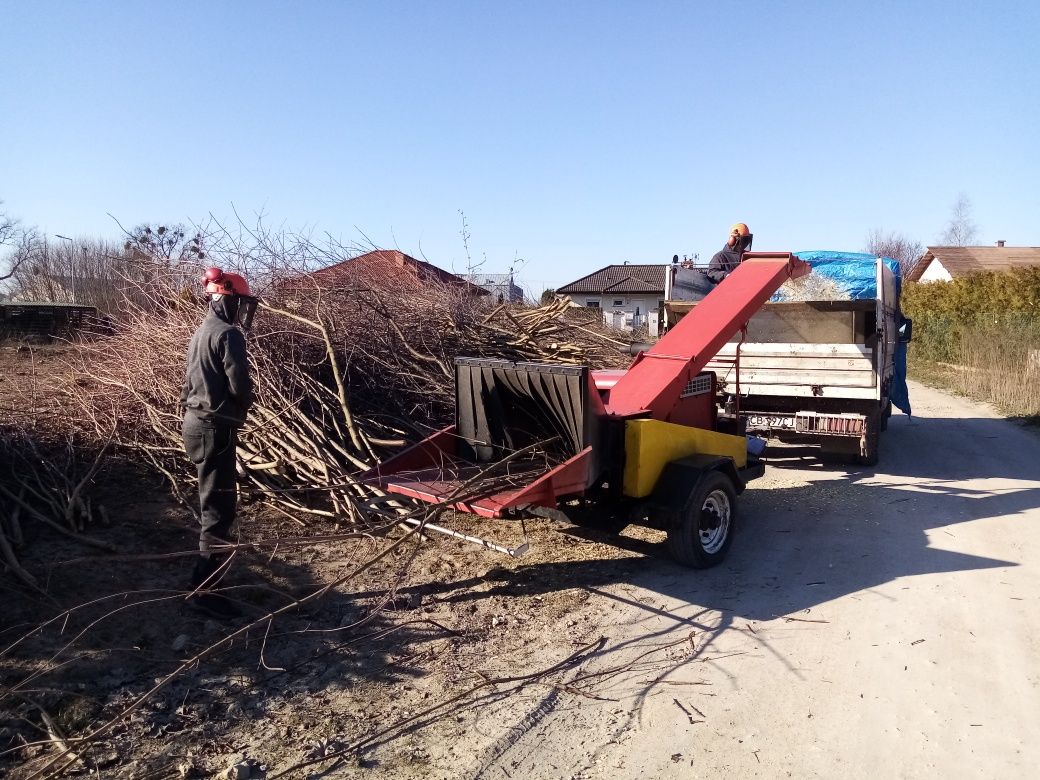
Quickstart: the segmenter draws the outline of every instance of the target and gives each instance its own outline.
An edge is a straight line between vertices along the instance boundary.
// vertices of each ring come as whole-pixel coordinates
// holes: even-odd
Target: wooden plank
[[[852,388],[821,385],[816,386],[821,392],[813,393],[813,385],[806,384],[788,385],[773,385],[755,384],[749,385],[742,381],[740,387],[741,397],[750,396],[813,398],[836,398],[860,400],[877,400],[879,396],[877,387],[867,388]]]
[[[769,369],[761,370],[748,370],[741,368],[740,381],[742,389],[747,384],[760,384],[773,386],[801,384],[808,385],[826,385],[838,387],[873,387],[876,383],[876,376],[873,371],[842,371],[834,370],[807,372],[789,372]],[[735,381],[735,372],[731,371],[720,375],[720,379],[730,382]]]
[[[767,303],[750,318],[747,328],[747,341],[767,343],[787,342],[820,343],[863,343],[865,338],[866,313],[877,309],[877,301],[872,299],[865,300],[792,302]],[[668,301],[665,305],[669,312],[670,321],[676,322],[697,306],[699,302]],[[740,340],[739,333],[733,340]]]
[[[764,304],[762,308],[766,310],[796,310],[800,308],[818,311],[869,311],[875,308],[877,301],[873,299],[851,299],[849,300],[793,301],[771,301]],[[664,304],[669,311],[680,316],[685,314],[698,305],[699,301],[668,300]]]
[[[779,343],[769,344],[757,343],[745,343],[741,348],[742,357],[750,354],[757,355],[789,355],[793,356],[810,355],[861,356],[871,360],[872,351],[863,345],[851,344],[825,344]],[[719,356],[731,356],[735,354],[736,344],[726,344],[717,352]]]
[[[852,358],[848,357],[834,358],[800,358],[788,356],[755,356],[741,355],[740,360],[740,371],[756,368],[774,368],[785,371],[843,370],[850,371],[874,371],[874,362],[860,357]],[[733,360],[726,358],[709,360],[707,368],[712,371],[727,369],[733,365]]]
[[[748,323],[746,340],[752,342],[775,343],[779,342],[828,343],[853,343],[857,342],[856,313],[840,311],[819,311],[803,305],[791,308],[764,308],[755,314]],[[731,341],[739,340],[739,334]]]

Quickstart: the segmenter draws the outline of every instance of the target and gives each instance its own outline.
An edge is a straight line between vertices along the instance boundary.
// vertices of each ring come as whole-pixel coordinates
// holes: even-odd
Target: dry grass
[[[978,328],[962,332],[953,363],[916,359],[912,357],[910,366],[913,377],[927,384],[951,390],[975,399],[991,403],[1005,414],[1040,421],[1040,337],[1034,327],[996,329]]]

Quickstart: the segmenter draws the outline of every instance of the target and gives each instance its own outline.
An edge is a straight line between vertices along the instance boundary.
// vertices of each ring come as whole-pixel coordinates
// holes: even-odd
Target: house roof
[[[1015,267],[1040,266],[1040,247],[1013,247],[985,246],[963,247],[927,247],[927,251],[914,266],[907,276],[907,281],[919,281],[933,260],[937,259],[952,277],[964,276],[971,273],[987,271],[1003,271]]]
[[[326,288],[354,289],[358,287],[385,286],[405,292],[416,292],[431,283],[464,286],[473,294],[484,295],[488,292],[472,284],[460,277],[427,262],[417,259],[397,250],[376,250],[309,273],[308,278]]]
[[[511,283],[515,285],[514,278],[514,274],[508,273],[487,273],[475,272],[464,277],[475,284],[482,285],[501,285]]]
[[[566,295],[596,293],[600,294],[641,293],[653,294],[658,293],[664,295],[667,264],[622,264],[608,266],[557,289],[557,293]]]

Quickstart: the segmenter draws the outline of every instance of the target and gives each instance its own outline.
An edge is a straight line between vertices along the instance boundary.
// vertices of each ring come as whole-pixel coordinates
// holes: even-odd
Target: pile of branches
[[[247,490],[305,525],[314,517],[356,523],[367,518],[373,499],[386,499],[377,488],[360,480],[358,475],[408,444],[451,422],[454,410],[454,359],[456,355],[616,367],[628,364],[623,352],[628,342],[621,333],[604,327],[597,314],[572,307],[566,299],[536,308],[489,303],[470,289],[430,281],[414,289],[392,289],[391,285],[343,283],[331,289],[305,274],[289,274],[290,263],[274,253],[265,269],[236,266],[253,279],[263,279],[263,300],[248,340],[257,400],[239,437],[240,474]],[[191,484],[193,477],[181,443],[182,411],[178,405],[185,369],[185,348],[207,309],[196,290],[161,283],[164,277],[137,291],[120,313],[120,323],[113,336],[83,344],[75,353],[77,380],[67,388],[79,425],[99,438],[111,435],[114,421],[116,443],[141,455],[166,476],[176,492]],[[209,261],[232,270],[236,257],[213,257]]]
[[[43,594],[44,589],[36,577],[21,565],[19,555],[38,527],[44,526],[61,535],[92,547],[111,552],[115,548],[86,534],[91,526],[109,524],[106,508],[91,497],[89,489],[102,465],[105,447],[84,449],[71,437],[63,441],[41,443],[28,429],[14,430],[2,429],[0,435],[0,523],[0,567],[5,568],[26,586]]]

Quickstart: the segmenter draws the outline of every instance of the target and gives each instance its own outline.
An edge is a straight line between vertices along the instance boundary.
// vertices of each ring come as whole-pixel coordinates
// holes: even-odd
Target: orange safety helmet
[[[731,228],[730,235],[734,237],[745,237],[751,234],[748,226],[744,223],[736,223]]]
[[[252,296],[248,282],[241,275],[224,272],[218,267],[210,267],[205,272],[201,281],[207,294],[231,294],[250,297]]]

